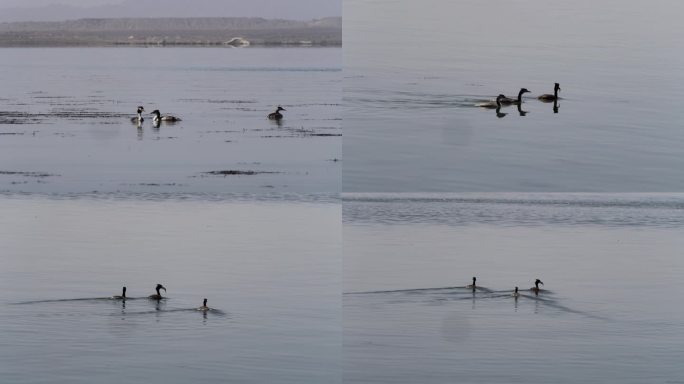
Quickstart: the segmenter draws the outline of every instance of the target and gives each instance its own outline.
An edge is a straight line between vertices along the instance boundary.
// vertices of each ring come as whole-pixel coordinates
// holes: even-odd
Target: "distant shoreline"
[[[280,43],[272,42],[260,44],[250,44],[249,46],[239,47],[232,46],[217,42],[205,43],[182,43],[159,45],[161,44],[148,44],[142,43],[138,44],[124,43],[113,43],[109,44],[95,43],[44,43],[40,42],[32,43],[8,43],[0,40],[0,49],[3,48],[166,48],[183,47],[190,48],[194,47],[199,48],[240,48],[244,49],[255,48],[342,48],[342,43],[315,43],[307,44],[285,43],[287,42]]]
[[[22,22],[0,23],[0,47],[181,47],[251,47],[342,47],[342,22],[339,16],[308,21],[301,21],[255,18],[134,18],[112,19],[82,19],[59,22]]]

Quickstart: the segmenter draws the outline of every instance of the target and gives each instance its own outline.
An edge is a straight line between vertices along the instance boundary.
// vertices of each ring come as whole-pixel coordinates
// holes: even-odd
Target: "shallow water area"
[[[681,2],[666,0],[644,3],[609,0],[598,3],[584,0],[566,4],[536,1],[494,2],[433,0],[417,2],[403,0],[345,1],[344,35],[345,49],[344,86],[345,142],[344,192],[502,192],[506,191],[539,192],[667,192],[684,190],[682,177],[684,137],[678,105],[684,94],[684,38],[678,16],[683,10]],[[522,113],[514,106],[504,107],[499,111],[475,107],[484,100],[492,100],[500,93],[514,99],[522,87],[532,91],[523,97]],[[552,94],[557,81],[561,88],[559,104],[543,103],[535,98],[542,94]]]
[[[592,382],[621,383],[657,382],[672,383],[684,380],[684,372],[678,358],[684,351],[684,329],[680,320],[684,313],[677,303],[684,292],[679,281],[684,270],[681,258],[684,198],[681,194],[586,194],[538,193],[443,194],[431,193],[397,194],[344,194],[343,198],[344,296],[344,381],[351,383],[445,383],[457,378],[461,383],[569,383]],[[537,278],[544,282],[538,295],[530,290]],[[477,277],[477,289],[466,288],[473,276]],[[516,285],[520,290],[519,298],[512,295]]]
[[[334,192],[340,189],[341,155],[341,48],[2,48],[0,58],[0,162],[0,190],[6,192],[72,193],[99,192],[162,192],[185,193],[258,192]],[[155,110],[181,117],[181,122],[154,124],[150,113]],[[279,123],[265,117],[280,104],[287,110]],[[143,124],[130,123],[139,104],[145,108]]]
[[[122,382],[181,383],[193,382],[292,383],[340,382],[340,289],[339,274],[341,219],[340,204],[332,198],[258,196],[211,200],[186,196],[149,199],[98,194],[86,197],[9,195],[0,199],[3,214],[0,218],[0,330],[0,376],[4,383],[118,383]],[[166,287],[163,300],[149,300],[158,282]],[[127,286],[127,301],[111,299],[113,295],[121,295],[122,286]],[[206,297],[211,311],[197,311]]]

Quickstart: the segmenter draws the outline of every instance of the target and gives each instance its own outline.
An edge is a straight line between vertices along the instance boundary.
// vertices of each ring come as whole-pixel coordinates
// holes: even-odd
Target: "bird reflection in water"
[[[496,111],[496,114],[497,118],[502,118],[506,116],[507,114],[508,113],[503,113],[499,110],[501,110],[501,107],[497,107],[495,111]]]

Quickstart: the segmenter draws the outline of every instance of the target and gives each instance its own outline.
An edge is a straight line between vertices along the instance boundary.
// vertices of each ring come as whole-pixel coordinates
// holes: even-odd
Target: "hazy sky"
[[[0,22],[11,21],[51,21],[92,17],[201,17],[205,16],[224,17],[260,17],[305,20],[330,16],[341,16],[341,0],[179,0],[0,0]]]

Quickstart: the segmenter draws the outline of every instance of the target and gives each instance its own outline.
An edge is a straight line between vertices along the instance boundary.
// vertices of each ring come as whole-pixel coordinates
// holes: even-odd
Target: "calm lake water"
[[[684,292],[681,282],[684,266],[680,253],[684,245],[684,194],[496,194],[347,194],[343,200],[344,286],[344,381],[351,383],[644,383],[679,383],[684,381],[684,369],[680,361],[684,350],[684,310],[679,303]],[[529,290],[537,277],[545,283],[539,297]],[[465,287],[475,275],[481,288],[474,293]],[[517,285],[523,294],[516,300],[511,295]]]
[[[680,103],[684,96],[684,30],[679,27],[684,3],[673,0],[645,2],[611,0],[598,2],[585,0],[563,3],[528,0],[521,1],[377,0],[373,1],[351,0],[344,2],[344,126],[345,130],[343,184],[344,191],[355,192],[381,191],[392,192],[526,191],[649,192],[683,191],[684,141]],[[497,118],[495,111],[473,107],[478,101],[490,99],[501,93],[513,98],[523,86],[531,91],[521,108],[528,113],[521,117],[515,106],[503,108],[504,118]],[[539,94],[552,93],[555,81],[562,85],[557,114],[552,105],[535,100]]]
[[[341,209],[338,196],[341,167],[341,49],[115,48],[33,48],[0,50],[0,228],[0,379],[4,383],[188,383],[195,382],[302,383],[341,382]],[[141,126],[129,122],[138,105],[181,116],[182,122],[155,126],[149,114]],[[168,299],[158,302],[147,299],[158,282],[166,286]],[[265,118],[279,104],[287,110],[280,125]],[[124,302],[111,299],[125,285],[129,299]],[[212,310],[206,313],[197,310],[205,297]],[[211,175],[214,171],[237,171],[248,174]]]
[[[3,48],[0,54],[0,190],[16,192],[78,193],[98,191],[197,193],[202,192],[330,192],[339,190],[341,166],[341,48],[85,48]],[[154,127],[150,114],[155,109],[182,117],[182,122]],[[269,121],[265,116],[281,104],[287,111],[281,125]],[[139,104],[145,107],[146,119],[140,128],[130,122]],[[245,171],[264,172],[250,175],[213,176],[212,171]]]
[[[341,208],[336,199],[266,199],[210,201],[191,199],[139,200],[98,196],[88,198],[6,197],[0,200],[0,311],[0,375],[2,383],[189,383],[214,382],[265,383],[340,383],[341,316],[340,312]],[[158,302],[147,299],[157,283],[165,284],[167,300]],[[129,298],[125,303],[108,298],[118,293],[125,284]],[[205,296],[213,310],[205,314],[197,310]]]

